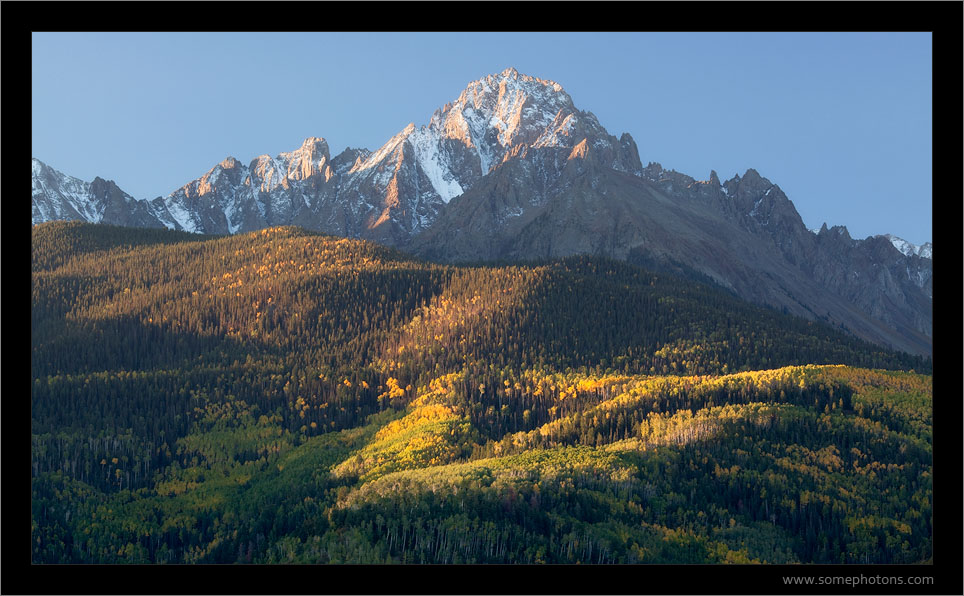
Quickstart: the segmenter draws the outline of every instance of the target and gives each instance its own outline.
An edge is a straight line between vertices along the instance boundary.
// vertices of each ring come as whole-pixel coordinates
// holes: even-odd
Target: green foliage
[[[423,263],[384,247],[284,227],[226,238],[69,223],[34,226],[32,284],[32,553],[36,563],[912,563],[932,559],[932,386],[930,362],[865,344],[829,328],[747,304],[707,286],[604,259],[578,258],[541,264],[457,267]]]
[[[374,441],[334,468],[334,473],[337,478],[354,477],[367,482],[393,471],[428,467],[451,462],[468,455],[469,446],[475,444],[476,434],[466,418],[458,416],[448,407],[437,405],[426,405],[416,408],[404,417],[385,426],[376,433]]]

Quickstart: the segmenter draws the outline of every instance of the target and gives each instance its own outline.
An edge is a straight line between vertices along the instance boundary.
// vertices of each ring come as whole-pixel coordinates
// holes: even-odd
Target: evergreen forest
[[[67,222],[33,225],[31,280],[31,559],[33,563],[261,564],[284,563],[438,564],[829,563],[928,563],[932,561],[932,361],[860,341],[839,329],[747,303],[720,288],[613,260],[585,256],[544,262],[450,265],[425,262],[384,246],[284,226],[229,237]]]

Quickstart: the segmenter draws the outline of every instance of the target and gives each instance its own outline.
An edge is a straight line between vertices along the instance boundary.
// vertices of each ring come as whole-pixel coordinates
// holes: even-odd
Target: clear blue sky
[[[67,174],[91,181],[96,176],[113,180],[138,199],[162,196],[198,177],[229,154],[246,163],[258,155],[291,151],[310,135],[327,138],[333,156],[348,146],[376,149],[410,122],[426,124],[435,109],[456,98],[468,82],[513,66],[521,72],[561,83],[579,109],[592,111],[612,135],[630,132],[637,142],[643,164],[653,161],[703,180],[713,168],[725,180],[750,168],[782,187],[809,227],[845,224],[855,239],[890,232],[916,244],[932,240],[932,54],[930,33],[216,33],[34,33],[32,47],[32,155]]]

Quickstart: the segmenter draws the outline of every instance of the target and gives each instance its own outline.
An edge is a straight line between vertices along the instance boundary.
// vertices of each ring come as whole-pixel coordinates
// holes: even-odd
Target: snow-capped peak
[[[570,98],[558,83],[522,74],[512,67],[469,83],[455,100],[436,110],[426,125],[417,126],[412,122],[380,148],[352,166],[348,175],[371,176],[376,188],[386,188],[405,159],[410,159],[422,174],[410,178],[418,194],[424,194],[429,201],[441,199],[444,204],[461,194],[477,180],[505,161],[507,155],[517,146],[571,148],[585,137],[574,133],[577,121],[584,116],[575,109]],[[588,130],[602,129],[593,118],[586,116]],[[416,184],[421,175],[430,182],[431,187]]]
[[[895,248],[905,255],[908,256],[916,255],[922,258],[932,259],[932,244],[928,242],[918,246],[891,234],[882,235],[889,240]]]
[[[522,74],[510,67],[498,74],[493,74],[469,83],[457,99],[437,113],[430,124],[430,128],[442,129],[449,134],[460,134],[471,133],[471,139],[463,136],[459,140],[470,141],[477,148],[481,139],[493,139],[504,149],[520,143],[534,145],[541,140],[544,145],[571,147],[575,142],[564,143],[552,134],[563,125],[568,131],[573,121],[564,122],[577,112],[569,96],[558,83]],[[491,129],[495,134],[487,134]]]
[[[105,205],[92,200],[90,191],[91,183],[62,173],[33,157],[32,162],[32,223],[63,219],[78,219],[90,222],[101,222]]]

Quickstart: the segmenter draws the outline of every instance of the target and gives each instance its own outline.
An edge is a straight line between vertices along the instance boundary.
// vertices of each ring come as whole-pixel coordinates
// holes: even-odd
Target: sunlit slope
[[[924,361],[880,348],[821,324],[753,305],[723,291],[668,274],[656,274],[615,260],[576,257],[553,262],[515,266],[458,268],[445,292],[421,309],[397,337],[390,340],[384,359],[392,369],[437,367],[453,371],[466,362],[480,361],[497,367],[520,366],[582,367],[638,374],[715,373],[809,363],[841,363],[892,368],[926,368]]]
[[[350,492],[340,494],[329,515],[339,527],[360,528],[377,553],[410,562],[634,562],[679,563],[739,562],[910,563],[930,558],[931,447],[930,378],[913,374],[894,374],[842,367],[797,367],[719,377],[674,377],[623,379],[614,396],[526,432],[508,433],[499,441],[486,444],[469,462],[436,461],[363,478]],[[379,435],[396,433],[400,424],[392,422],[377,433],[374,441],[334,468],[336,476],[347,467],[363,467],[378,456]],[[409,416],[423,417],[428,404],[454,404],[440,383],[422,398]],[[396,454],[420,453],[426,436],[409,434]],[[572,377],[567,382],[586,387],[600,379]],[[425,534],[412,534],[405,525],[419,519]],[[443,427],[435,427],[438,438],[452,436]],[[450,416],[460,408],[445,407]]]

